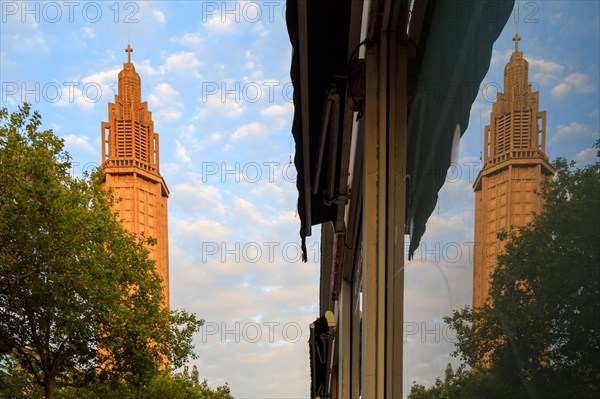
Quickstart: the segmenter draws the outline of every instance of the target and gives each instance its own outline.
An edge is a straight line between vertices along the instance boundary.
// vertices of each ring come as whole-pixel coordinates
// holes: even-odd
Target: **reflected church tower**
[[[483,166],[473,186],[475,194],[475,250],[473,278],[473,307],[478,307],[484,304],[488,296],[491,273],[496,264],[497,256],[503,249],[503,245],[497,239],[497,233],[525,225],[533,220],[533,214],[541,212],[543,205],[542,198],[536,191],[540,192],[541,182],[554,176],[554,170],[548,161],[545,148],[546,142],[546,111],[539,111],[539,92],[533,90],[532,84],[528,82],[528,63],[518,48],[520,38],[517,33],[514,38],[515,48],[504,70],[504,93],[498,92],[490,117],[490,123],[484,130]]]

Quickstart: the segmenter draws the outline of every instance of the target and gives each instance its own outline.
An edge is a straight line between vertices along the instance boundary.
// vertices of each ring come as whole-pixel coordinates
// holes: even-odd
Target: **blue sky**
[[[98,165],[100,157],[100,123],[107,120],[107,102],[112,101],[118,73],[126,59],[127,42],[133,47],[132,60],[142,80],[142,98],[149,103],[160,138],[161,171],[171,191],[169,213],[171,305],[193,311],[208,322],[196,339],[199,372],[214,386],[228,381],[235,397],[301,398],[309,396],[308,326],[318,315],[318,234],[309,239],[309,263],[300,263],[294,168],[289,165],[293,149],[290,131],[292,111],[289,71],[291,51],[284,19],[285,2],[179,1],[14,2],[1,1],[0,76],[2,105],[13,109],[25,99],[43,114],[44,125],[63,138],[74,160],[75,175]],[[592,144],[599,136],[600,4],[595,1],[517,2],[512,17],[495,45],[491,67],[473,107],[468,129],[462,139],[458,167],[449,177],[414,260],[407,263],[405,303],[405,391],[413,380],[428,385],[443,371],[450,358],[452,335],[441,323],[441,317],[471,302],[472,265],[468,256],[473,237],[473,179],[479,169],[482,129],[488,122],[496,87],[502,86],[502,71],[515,45],[511,39],[517,29],[523,38],[519,45],[530,65],[530,79],[540,90],[540,109],[548,111],[547,151],[551,159],[561,156],[586,164],[593,160]]]

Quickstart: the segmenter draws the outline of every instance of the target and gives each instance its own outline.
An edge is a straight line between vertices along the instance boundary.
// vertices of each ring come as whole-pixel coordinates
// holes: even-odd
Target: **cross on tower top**
[[[133,53],[133,49],[130,47],[129,43],[128,46],[125,50],[128,54],[128,63],[132,62],[131,61],[130,59],[131,53],[132,51]]]
[[[515,42],[515,51],[518,51],[518,43],[521,39],[522,38],[518,35],[518,31],[513,38],[512,40]]]

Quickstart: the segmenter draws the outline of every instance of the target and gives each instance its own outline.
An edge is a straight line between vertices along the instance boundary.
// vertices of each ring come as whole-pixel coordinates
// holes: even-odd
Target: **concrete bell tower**
[[[141,102],[141,81],[131,61],[132,48],[128,45],[127,50],[127,60],[118,76],[118,90],[113,103],[108,103],[108,122],[102,122],[101,128],[102,146],[102,161],[101,168],[105,174],[104,187],[112,187],[116,199],[122,199],[115,204],[114,209],[122,220],[124,227],[136,234],[156,238],[156,245],[150,247],[150,257],[155,261],[157,271],[163,281],[163,289],[167,308],[169,304],[168,220],[167,207],[169,191],[159,171],[159,136],[154,130],[152,115],[148,110],[148,102]]]
[[[497,256],[503,249],[502,243],[497,240],[497,233],[503,230],[508,231],[513,227],[523,226],[533,220],[533,214],[541,212],[543,204],[541,196],[535,192],[540,190],[542,181],[551,178],[555,171],[548,161],[545,151],[546,137],[546,111],[539,111],[539,92],[534,92],[532,84],[528,82],[528,64],[518,46],[521,39],[517,33],[513,39],[515,47],[510,59],[504,70],[504,93],[498,92],[490,117],[490,124],[485,127],[484,133],[483,166],[473,186],[475,194],[475,248],[473,286],[473,308],[484,304],[488,296],[491,272],[496,264]]]

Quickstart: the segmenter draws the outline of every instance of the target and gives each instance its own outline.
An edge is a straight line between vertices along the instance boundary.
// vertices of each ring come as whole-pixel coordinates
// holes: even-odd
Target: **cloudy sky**
[[[228,382],[236,398],[297,398],[309,396],[308,324],[317,317],[319,236],[309,239],[309,263],[300,262],[294,167],[289,164],[293,149],[290,130],[293,109],[289,70],[291,51],[284,20],[285,2],[177,1],[14,2],[1,0],[0,62],[1,104],[12,109],[25,100],[42,113],[45,126],[64,139],[74,161],[73,173],[78,175],[97,166],[100,159],[100,123],[107,120],[107,103],[113,99],[118,73],[126,59],[124,49],[129,41],[134,50],[131,58],[142,80],[142,98],[149,103],[160,138],[161,171],[170,189],[169,212],[171,304],[197,313],[207,323],[195,339],[200,373],[213,386]],[[491,67],[472,109],[469,127],[462,139],[459,164],[450,173],[415,259],[407,264],[405,300],[405,391],[413,381],[430,385],[450,360],[452,334],[440,321],[444,315],[471,302],[473,219],[472,182],[479,169],[483,126],[488,123],[491,104],[502,84],[502,71],[514,46],[511,38],[517,29],[523,39],[519,45],[530,65],[530,79],[540,91],[540,108],[548,112],[547,151],[551,159],[561,155],[585,165],[594,159],[591,145],[599,136],[599,71],[600,3],[593,1],[518,2],[507,26],[496,43]]]

